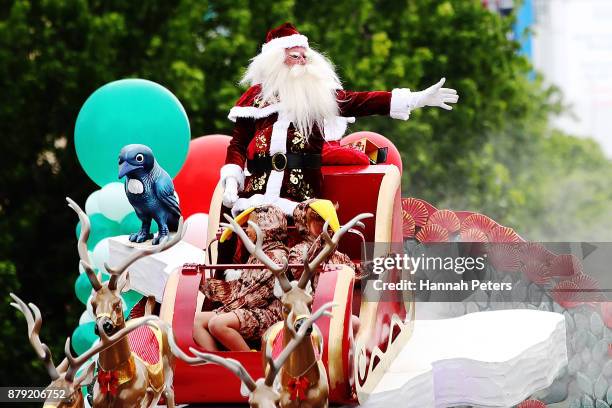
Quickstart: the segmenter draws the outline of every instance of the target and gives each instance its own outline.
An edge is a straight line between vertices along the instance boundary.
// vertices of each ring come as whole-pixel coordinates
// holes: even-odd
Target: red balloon
[[[361,139],[366,138],[379,147],[386,147],[388,148],[386,164],[392,164],[398,167],[401,175],[403,169],[401,156],[398,150],[392,142],[384,136],[374,132],[366,131],[359,131],[345,136],[341,141],[341,145],[344,145],[355,142]]]
[[[220,177],[220,170],[225,162],[226,153],[231,137],[226,135],[207,135],[191,140],[186,160],[181,169],[174,179],[174,185],[179,197],[182,214],[185,219],[196,213],[209,213],[211,199]]]

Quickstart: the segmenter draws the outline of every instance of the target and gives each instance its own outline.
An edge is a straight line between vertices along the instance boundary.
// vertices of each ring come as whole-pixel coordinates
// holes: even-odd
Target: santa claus
[[[308,40],[289,22],[269,31],[260,54],[253,58],[241,82],[250,86],[230,111],[229,119],[235,122],[233,136],[227,151],[226,163],[221,170],[221,183],[224,188],[223,203],[235,215],[246,209],[263,204],[275,204],[288,215],[292,215],[297,203],[319,196],[321,185],[321,153],[324,143],[339,139],[346,129],[347,123],[354,121],[354,117],[370,115],[388,115],[396,119],[407,120],[412,109],[429,106],[452,110],[450,105],[459,101],[455,89],[443,88],[444,79],[423,91],[413,92],[406,88],[389,91],[375,91],[359,92],[343,90],[332,64],[326,57],[309,47]]]

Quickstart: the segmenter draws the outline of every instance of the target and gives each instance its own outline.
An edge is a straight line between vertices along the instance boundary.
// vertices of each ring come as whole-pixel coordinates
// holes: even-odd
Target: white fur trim
[[[293,35],[276,38],[262,45],[262,53],[272,49],[282,48],[284,49],[299,46],[303,47],[308,48],[308,39],[306,36],[299,34],[293,34]]]
[[[264,194],[267,197],[269,197],[269,201],[274,200],[280,197],[280,194],[284,177],[284,171],[279,171],[271,170],[266,185],[266,190]]]
[[[285,214],[286,215],[292,217],[294,211],[298,204],[298,203],[288,199],[284,198],[280,198],[273,203],[273,204],[279,207]]]
[[[234,205],[231,210],[234,217],[241,213],[243,211],[249,208],[268,204],[277,206],[282,210],[285,215],[292,217],[295,209],[298,204],[297,202],[284,198],[276,197],[269,195],[256,194],[248,198],[239,198]]]
[[[225,280],[228,281],[234,281],[240,279],[242,272],[242,270],[238,269],[226,269],[224,274],[225,276]]]
[[[413,99],[414,99],[410,89],[406,88],[399,89],[393,89],[392,92],[390,107],[390,116],[395,119],[405,120],[409,119],[410,113],[412,108]]]
[[[281,111],[275,124],[274,122],[271,136],[269,154],[273,155],[276,153],[286,153],[287,134],[289,127],[291,123],[287,118],[286,114],[282,111]]]
[[[249,208],[254,207],[265,204],[264,200],[264,196],[261,194],[256,194],[248,198],[239,198],[235,203],[231,210],[232,212],[232,216],[235,217],[243,211]]]
[[[243,191],[244,185],[245,177],[243,169],[239,166],[235,164],[226,164],[221,168],[220,173],[220,180],[222,184],[223,188],[225,188],[225,182],[228,177],[232,177],[236,179],[238,183],[239,187],[239,191]]]
[[[252,106],[235,106],[231,108],[227,118],[234,122],[235,122],[237,118],[248,118],[259,119],[264,118],[278,112],[280,107],[279,103],[274,103],[261,108]]]
[[[332,121],[325,120],[324,127],[324,137],[326,141],[336,141],[341,139],[344,135],[346,131],[348,124],[355,122],[355,117],[346,117],[338,116]]]
[[[280,198],[280,194],[284,177],[284,171],[278,171],[272,170],[267,180],[266,186],[266,190],[264,194],[256,194],[248,198],[242,198],[238,199],[232,208],[232,214],[235,216],[246,209],[252,207],[265,204],[270,204],[278,206],[287,216],[292,216],[297,203],[284,198]],[[278,120],[274,123],[270,143],[269,155],[277,153],[286,153],[287,132],[291,123],[287,118],[284,112],[280,111]]]

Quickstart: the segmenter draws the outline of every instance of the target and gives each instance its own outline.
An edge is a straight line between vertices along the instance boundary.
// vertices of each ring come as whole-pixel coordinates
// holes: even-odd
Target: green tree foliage
[[[189,114],[193,136],[232,131],[225,115],[242,91],[236,85],[249,59],[256,54],[268,28],[288,20],[295,22],[317,48],[327,53],[335,63],[347,90],[390,89],[397,86],[421,89],[434,83],[442,76],[461,93],[459,104],[451,113],[432,108],[416,110],[407,122],[374,117],[357,121],[351,130],[366,129],[385,134],[396,143],[404,159],[404,195],[423,197],[442,207],[481,210],[532,239],[609,238],[612,194],[605,176],[612,166],[594,143],[549,130],[546,118],[560,110],[559,96],[554,89],[543,87],[541,78],[529,81],[530,64],[517,54],[518,44],[508,39],[512,21],[487,12],[477,0],[411,0],[397,1],[367,0],[305,1],[285,0],[156,0],[0,0],[0,213],[0,259],[10,259],[0,263],[0,283],[4,289],[18,290],[24,299],[38,303],[44,314],[43,335],[59,361],[64,340],[75,326],[83,309],[72,292],[77,269],[73,213],[65,207],[64,198],[67,194],[81,203],[95,188],[77,164],[72,138],[75,120],[82,103],[98,87],[110,81],[128,77],[143,77],[163,84],[179,97]],[[25,322],[7,307],[4,294],[0,314],[3,323],[1,384],[43,384],[48,380],[25,340]],[[12,360],[20,370],[10,370]]]

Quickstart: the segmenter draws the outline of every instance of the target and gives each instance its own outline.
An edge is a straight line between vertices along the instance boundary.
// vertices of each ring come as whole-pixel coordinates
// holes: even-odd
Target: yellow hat
[[[234,218],[235,222],[240,225],[244,225],[247,221],[251,212],[256,208],[254,207],[250,207],[239,214]],[[225,228],[220,237],[219,242],[223,243],[224,242],[230,237],[233,232],[231,228]]]
[[[309,203],[309,207],[313,209],[324,221],[327,221],[334,232],[338,231],[340,227],[339,221],[334,204],[329,200],[319,199]]]

